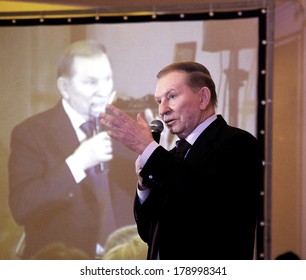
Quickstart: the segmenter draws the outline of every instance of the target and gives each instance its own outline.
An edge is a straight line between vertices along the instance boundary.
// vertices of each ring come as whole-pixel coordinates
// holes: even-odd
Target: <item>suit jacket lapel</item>
[[[66,157],[69,155],[78,147],[79,143],[77,136],[67,115],[65,112],[61,102],[60,102],[53,108],[53,113],[49,121],[49,126],[52,133],[52,135],[50,132],[50,136],[56,139],[61,142],[60,143],[59,147],[62,152],[65,156]]]
[[[227,124],[223,118],[222,116],[218,115],[218,118],[201,133],[193,145],[188,154],[185,161],[195,163],[197,162],[207,154],[215,143],[215,140],[217,135],[222,127]]]

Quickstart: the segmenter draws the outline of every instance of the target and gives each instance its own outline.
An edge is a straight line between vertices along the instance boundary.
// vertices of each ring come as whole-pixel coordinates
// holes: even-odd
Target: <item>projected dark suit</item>
[[[96,243],[100,240],[99,231],[99,222],[103,214],[100,208],[98,196],[90,185],[90,181],[87,177],[77,185],[67,165],[64,160],[78,147],[79,142],[72,126],[60,102],[54,108],[30,118],[19,125],[13,130],[11,138],[11,154],[9,163],[10,195],[10,206],[15,220],[25,228],[26,238],[25,258],[29,258],[39,249],[50,243],[61,241],[70,246],[79,248],[86,252],[91,258],[95,258]],[[134,222],[132,215],[132,207],[134,192],[128,189],[128,179],[124,178],[127,184],[119,186],[116,179],[124,180],[119,176],[125,176],[116,169],[116,160],[120,160],[120,155],[116,155],[116,149],[114,146],[114,158],[109,167],[109,174],[105,176],[104,182],[108,184],[110,178],[110,187],[117,227]],[[132,161],[129,166],[124,162],[120,162],[121,168],[125,167],[125,172],[129,172],[127,168],[135,169]]]

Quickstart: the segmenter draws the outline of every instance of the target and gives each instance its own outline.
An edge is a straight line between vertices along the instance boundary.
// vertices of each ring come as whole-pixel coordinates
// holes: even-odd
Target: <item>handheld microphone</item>
[[[94,103],[90,106],[89,111],[89,115],[92,120],[93,120],[94,124],[94,135],[95,135],[103,131],[104,129],[99,117],[100,113],[106,111],[106,108],[107,104],[112,104],[114,100],[116,95],[116,91],[113,91],[111,94],[109,99],[107,103],[103,102],[98,103]],[[107,171],[107,163],[105,163],[101,162],[100,165],[101,172],[103,172]]]
[[[93,135],[97,135],[99,133],[103,131],[102,125],[99,118],[99,114],[102,112],[105,112],[106,105],[104,104],[93,104],[90,106],[89,115],[90,117],[93,121],[94,126],[93,131]],[[102,162],[98,165],[100,165],[100,171],[102,172],[106,171],[106,167],[105,163]]]
[[[112,104],[114,100],[116,95],[116,91],[113,91],[110,96],[108,100],[108,102],[104,102],[96,103],[91,104],[90,108],[89,109],[89,116],[93,119],[94,123],[94,134],[99,134],[97,133],[104,131],[103,126],[100,121],[99,115],[102,111],[103,113],[107,110],[106,109],[107,104]]]
[[[159,120],[153,120],[150,125],[151,132],[154,140],[158,143],[159,143],[161,134],[162,130],[163,132],[164,127],[163,123]]]
[[[105,109],[106,105],[95,105],[97,104],[90,106],[90,110],[89,114],[92,119],[94,123],[94,134],[99,134],[97,133],[102,132],[102,125],[99,118],[99,114],[102,112],[105,112]]]

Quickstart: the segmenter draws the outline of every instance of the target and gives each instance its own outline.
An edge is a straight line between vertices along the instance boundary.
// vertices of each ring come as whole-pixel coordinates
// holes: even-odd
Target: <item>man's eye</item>
[[[96,83],[96,81],[92,80],[85,80],[84,83],[88,85],[95,85]]]
[[[173,99],[177,96],[173,94],[174,95],[169,95],[169,97],[167,98],[172,99]]]

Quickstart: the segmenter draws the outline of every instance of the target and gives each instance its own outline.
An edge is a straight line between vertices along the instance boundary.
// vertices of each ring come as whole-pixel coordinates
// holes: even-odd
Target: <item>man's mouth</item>
[[[164,121],[167,127],[168,126],[172,126],[175,121],[174,119],[169,119],[171,120],[164,120]]]
[[[101,112],[105,112],[106,103],[105,101],[101,101],[98,103],[92,103],[89,110],[90,112],[90,114],[95,115],[100,113]]]

